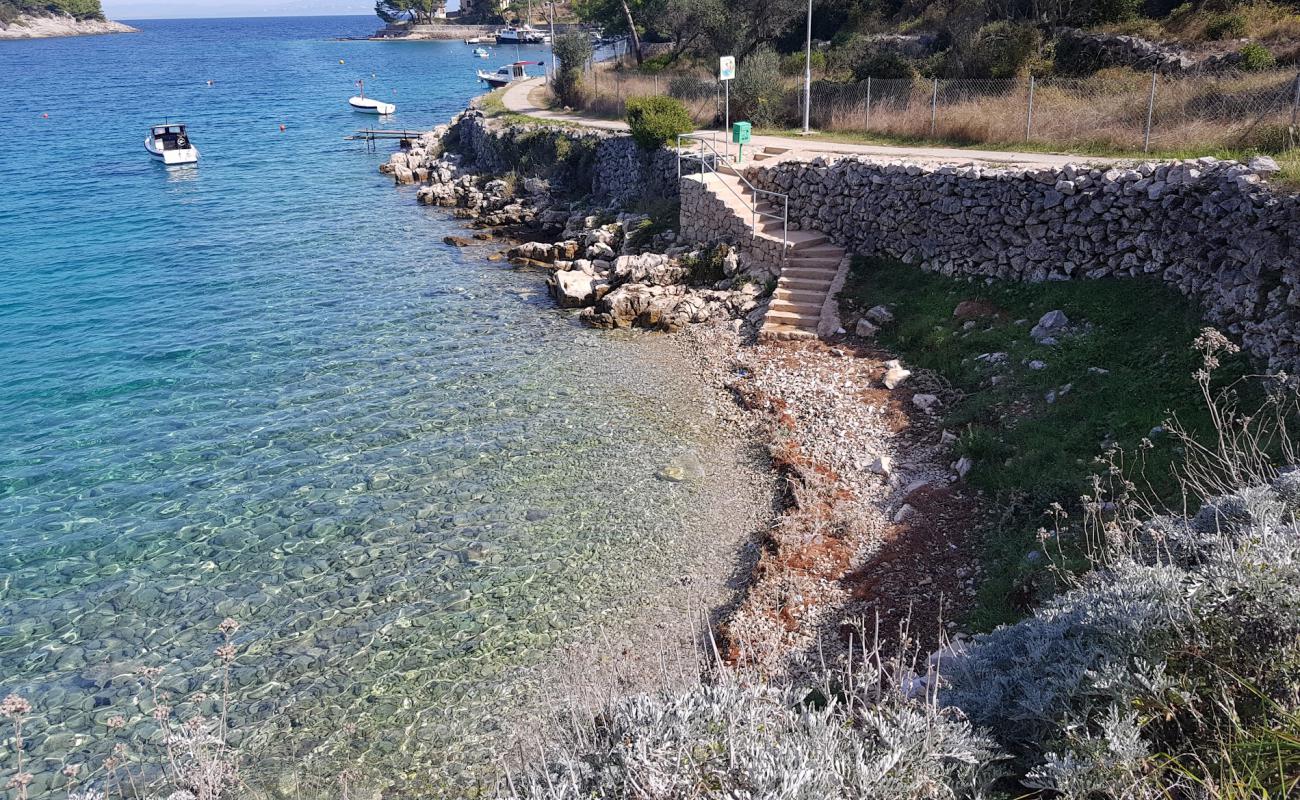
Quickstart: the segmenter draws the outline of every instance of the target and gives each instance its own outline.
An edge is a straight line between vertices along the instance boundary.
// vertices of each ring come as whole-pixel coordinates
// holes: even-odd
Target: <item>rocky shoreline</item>
[[[933,650],[955,633],[955,620],[973,601],[980,573],[972,530],[980,509],[961,483],[963,470],[950,451],[956,437],[936,426],[937,412],[944,402],[944,387],[924,373],[915,375],[869,342],[872,329],[893,323],[888,309],[875,309],[852,336],[842,329],[828,341],[760,342],[758,334],[773,288],[765,273],[750,275],[738,250],[725,244],[688,241],[678,234],[678,220],[658,218],[619,200],[594,201],[590,193],[577,196],[572,175],[528,175],[480,158],[463,130],[491,125],[473,109],[415,141],[380,168],[399,184],[418,184],[417,198],[464,219],[478,238],[505,237],[513,243],[491,258],[541,272],[559,308],[573,309],[588,326],[613,329],[642,328],[666,333],[687,364],[713,388],[736,435],[761,442],[782,485],[778,513],[758,536],[757,553],[736,601],[711,617],[715,642],[724,661],[767,673],[803,677],[842,657],[867,630],[886,642],[908,641]],[[623,692],[650,689],[645,681],[620,681]],[[573,139],[582,135],[552,131],[550,136]]]
[[[40,16],[34,15],[21,15],[16,21],[6,24],[0,22],[0,40],[12,40],[126,33],[136,33],[138,30],[122,23],[105,19],[77,19],[71,16],[59,15]]]

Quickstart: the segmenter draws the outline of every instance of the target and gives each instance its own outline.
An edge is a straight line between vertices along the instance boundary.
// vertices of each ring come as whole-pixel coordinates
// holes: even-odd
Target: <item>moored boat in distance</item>
[[[395,113],[397,107],[393,104],[384,102],[371,98],[367,98],[364,93],[364,82],[358,79],[357,84],[360,94],[349,99],[349,104],[355,111],[379,115],[389,115]]]
[[[493,88],[501,88],[513,82],[530,78],[526,72],[525,67],[529,65],[543,66],[545,62],[518,61],[501,67],[496,72],[489,72],[482,70],[477,71],[477,77]]]
[[[543,44],[549,42],[549,36],[528,24],[520,26],[509,26],[496,31],[496,44]]]
[[[186,125],[169,123],[152,127],[145,140],[145,147],[151,156],[161,161],[166,165],[179,165],[196,163],[199,159],[199,152],[188,136]]]
[[[481,48],[476,48],[473,52],[474,55],[479,58],[487,58],[491,55],[488,50],[480,47]]]

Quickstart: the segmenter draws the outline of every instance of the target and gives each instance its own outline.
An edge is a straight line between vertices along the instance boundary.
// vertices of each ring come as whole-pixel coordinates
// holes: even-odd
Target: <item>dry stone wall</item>
[[[469,110],[457,117],[451,125],[454,148],[470,159],[472,167],[482,173],[504,173],[520,168],[519,154],[537,148],[542,139],[555,152],[555,144],[561,141],[560,151],[576,155],[566,161],[533,164],[527,170],[551,179],[552,184],[562,184],[574,195],[588,195],[599,202],[630,208],[644,202],[677,199],[677,162],[675,154],[663,148],[652,151],[641,149],[629,135],[542,125],[500,124],[476,110]]]
[[[1068,166],[1057,169],[1020,170],[964,166],[929,167],[846,158],[833,161],[787,162],[750,170],[748,177],[759,187],[790,194],[792,225],[822,232],[854,253],[894,257],[946,275],[1031,281],[1145,276],[1162,280],[1203,303],[1206,320],[1238,337],[1249,351],[1292,374],[1300,369],[1300,196],[1273,191],[1260,177],[1277,168],[1266,158],[1247,165],[1212,159],[1108,169]]]
[[[781,243],[764,237],[753,235],[750,224],[736,213],[695,176],[683,176],[680,183],[680,209],[679,232],[683,241],[714,244],[721,243],[736,245],[740,250],[740,268],[743,273],[761,280],[775,280],[780,275],[781,255]]]

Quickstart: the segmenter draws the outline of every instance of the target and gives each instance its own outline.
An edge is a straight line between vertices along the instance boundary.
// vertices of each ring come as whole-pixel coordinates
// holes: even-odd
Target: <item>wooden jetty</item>
[[[375,143],[379,140],[398,140],[401,148],[409,148],[413,142],[429,131],[404,129],[396,130],[374,129],[360,129],[354,134],[344,138],[349,141],[366,141],[368,151],[373,151],[376,147]]]

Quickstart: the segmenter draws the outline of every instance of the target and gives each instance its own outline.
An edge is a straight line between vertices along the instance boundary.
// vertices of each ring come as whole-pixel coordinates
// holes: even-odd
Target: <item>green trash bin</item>
[[[738,162],[743,162],[743,145],[751,141],[752,126],[750,122],[744,121],[739,121],[732,124],[732,142],[738,145]]]

